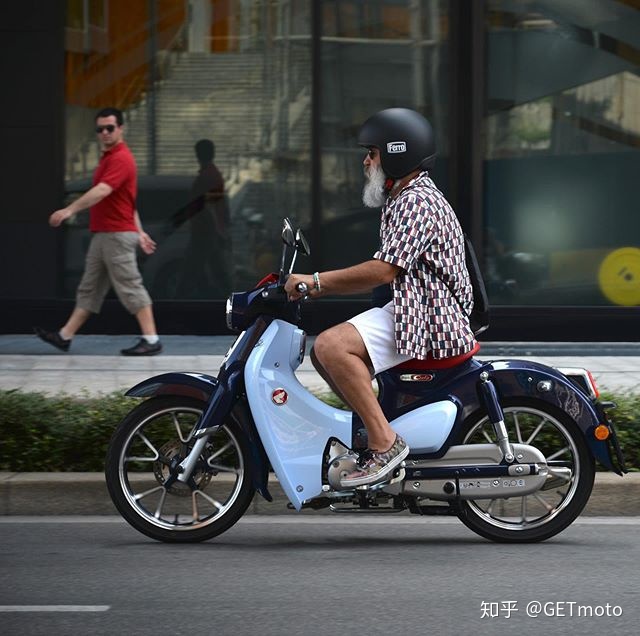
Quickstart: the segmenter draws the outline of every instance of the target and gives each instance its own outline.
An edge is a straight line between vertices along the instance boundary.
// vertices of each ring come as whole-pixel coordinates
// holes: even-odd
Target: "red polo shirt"
[[[137,185],[137,171],[134,157],[125,142],[120,142],[111,149],[104,152],[96,169],[93,176],[93,186],[102,182],[108,184],[113,189],[112,193],[97,204],[90,208],[90,222],[89,229],[93,232],[115,232],[138,231],[134,219],[134,214],[136,207]]]

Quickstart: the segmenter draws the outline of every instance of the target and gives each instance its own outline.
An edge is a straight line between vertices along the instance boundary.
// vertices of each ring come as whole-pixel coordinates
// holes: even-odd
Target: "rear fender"
[[[574,420],[583,433],[586,441],[593,455],[605,468],[621,474],[612,461],[609,444],[605,441],[599,441],[594,436],[594,429],[602,423],[593,405],[587,396],[559,371],[551,367],[529,361],[515,360],[500,360],[487,363],[482,370],[487,371],[494,382],[501,399],[524,397],[545,401],[566,413]]]
[[[218,380],[214,377],[198,373],[179,373],[173,372],[152,377],[134,386],[126,392],[125,396],[146,398],[161,396],[185,396],[208,402],[218,384]],[[238,401],[233,408],[232,415],[246,436],[250,447],[252,463],[251,471],[254,488],[268,501],[273,500],[268,490],[269,463],[248,406],[245,401]]]

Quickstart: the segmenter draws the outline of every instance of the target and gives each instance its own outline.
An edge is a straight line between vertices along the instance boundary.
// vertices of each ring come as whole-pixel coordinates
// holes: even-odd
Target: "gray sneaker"
[[[382,452],[367,450],[362,452],[358,461],[359,468],[351,472],[342,478],[340,482],[341,487],[345,488],[349,488],[376,483],[383,481],[390,477],[390,473],[396,468],[400,466],[409,453],[409,448],[404,440],[397,434],[396,439],[391,447],[388,451]]]

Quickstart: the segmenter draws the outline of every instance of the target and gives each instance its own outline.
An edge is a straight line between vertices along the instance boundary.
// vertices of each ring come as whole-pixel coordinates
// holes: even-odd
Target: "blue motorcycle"
[[[196,373],[168,373],[148,379],[129,390],[127,395],[145,399],[126,416],[112,435],[106,459],[106,481],[112,501],[124,519],[144,535],[164,542],[198,542],[217,536],[235,524],[246,511],[256,492],[270,502],[269,473],[274,473],[293,510],[326,508],[336,513],[383,513],[407,511],[421,515],[454,515],[478,535],[500,542],[533,542],[548,539],[568,527],[584,509],[593,488],[596,462],[621,475],[626,471],[614,428],[605,411],[615,405],[600,402],[591,374],[582,369],[557,369],[523,360],[477,360],[478,346],[468,354],[444,360],[412,360],[378,375],[378,399],[392,427],[409,443],[410,455],[385,482],[346,490],[340,486],[341,477],[355,468],[359,452],[367,447],[366,429],[355,413],[328,405],[305,389],[294,374],[306,355],[306,333],[299,328],[302,301],[290,302],[282,289],[298,253],[311,253],[303,234],[284,219],[281,271],[266,278],[251,291],[231,294],[226,306],[228,328],[240,333],[226,355],[217,377]]]

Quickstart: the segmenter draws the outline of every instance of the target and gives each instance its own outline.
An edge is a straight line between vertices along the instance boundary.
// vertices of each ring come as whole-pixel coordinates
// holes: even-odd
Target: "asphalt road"
[[[116,518],[0,518],[0,632],[5,636],[56,635],[253,635],[356,634],[451,635],[463,633],[538,635],[542,633],[591,635],[609,633],[621,636],[636,634],[640,620],[638,570],[640,518],[581,518],[564,533],[544,543],[518,546],[494,544],[474,535],[456,520],[346,516],[325,518],[249,517],[215,540],[195,545],[166,545],[147,539]],[[542,616],[526,616],[540,609]]]

